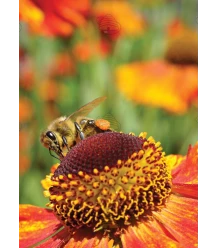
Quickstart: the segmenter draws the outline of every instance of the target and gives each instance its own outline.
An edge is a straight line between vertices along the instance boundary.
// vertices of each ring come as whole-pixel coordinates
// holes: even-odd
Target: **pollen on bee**
[[[110,122],[106,120],[102,119],[98,119],[96,120],[95,121],[95,125],[102,130],[108,130],[110,127]]]

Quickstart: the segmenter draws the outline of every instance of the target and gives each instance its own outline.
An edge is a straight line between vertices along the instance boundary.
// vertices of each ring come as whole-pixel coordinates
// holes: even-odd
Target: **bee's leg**
[[[78,132],[79,135],[81,140],[83,140],[85,138],[84,134],[81,129],[81,128],[77,122],[74,122],[75,127],[77,132]]]
[[[64,144],[67,148],[68,152],[69,150],[69,149],[66,137],[64,136],[62,136],[62,139]]]

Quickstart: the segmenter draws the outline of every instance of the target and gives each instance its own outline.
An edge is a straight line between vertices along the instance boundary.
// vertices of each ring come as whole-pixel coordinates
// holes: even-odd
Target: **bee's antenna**
[[[49,152],[51,156],[59,160],[60,160],[60,159],[51,153],[51,149],[49,147]]]

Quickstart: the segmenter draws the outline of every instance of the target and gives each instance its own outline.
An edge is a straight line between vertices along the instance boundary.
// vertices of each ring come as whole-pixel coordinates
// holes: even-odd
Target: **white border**
[[[216,199],[217,181],[216,177],[217,173],[217,163],[216,159],[217,149],[217,104],[216,100],[217,98],[217,40],[216,29],[217,17],[216,8],[213,1],[204,1],[200,0],[198,5],[199,9],[198,13],[199,19],[198,23],[199,29],[199,119],[199,173],[199,247],[214,247],[216,242],[216,230],[215,226],[217,222],[216,203]]]
[[[19,210],[18,206],[19,202],[19,137],[19,2],[5,1],[1,3],[0,27],[1,33],[0,44],[1,52],[0,59],[1,71],[0,75],[1,79],[0,86],[0,102],[1,110],[0,133],[1,135],[0,140],[1,162],[1,178],[0,182],[1,186],[1,202],[0,206],[1,218],[2,233],[1,238],[1,245],[10,247],[8,246],[18,247],[19,237],[18,214]]]

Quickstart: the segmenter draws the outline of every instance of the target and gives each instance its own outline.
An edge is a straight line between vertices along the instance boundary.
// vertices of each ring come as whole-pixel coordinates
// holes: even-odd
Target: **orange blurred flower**
[[[46,80],[45,80],[40,84],[38,89],[39,91],[39,96],[45,101],[54,101],[59,97],[60,91],[60,84],[59,84],[54,80],[48,79]]]
[[[197,102],[198,80],[198,68],[195,66],[174,65],[160,60],[145,62],[136,62],[129,64],[119,66],[116,70],[116,82],[119,89],[127,98],[133,100],[138,103],[162,108],[173,113],[181,114],[186,112],[191,104],[195,104]]]
[[[19,172],[21,175],[27,172],[30,166],[30,159],[26,154],[22,154],[20,151],[19,158]]]
[[[20,17],[25,21],[30,24],[30,28],[35,32],[45,35],[52,36],[60,35],[58,36],[68,36],[72,34],[75,27],[83,27],[86,21],[85,18],[89,13],[90,9],[90,5],[89,0],[82,0],[78,1],[72,0],[61,0],[63,1],[55,0],[45,0],[47,1],[39,0],[20,0]],[[29,8],[33,6],[37,6],[37,10],[41,12],[40,18],[34,18],[34,20],[36,23],[33,30],[31,24],[33,18],[31,18],[31,13],[32,9]],[[28,16],[29,18],[25,17]]]
[[[192,248],[197,246],[198,240],[198,158],[197,144],[190,148],[186,157],[175,155],[165,156],[160,143],[155,141],[152,137],[146,138],[146,133],[142,133],[138,136],[116,133],[105,133],[93,136],[81,142],[69,152],[58,167],[42,181],[45,190],[44,195],[50,199],[48,206],[52,209],[45,209],[29,205],[20,205],[20,247],[25,248],[40,243],[40,247],[84,247],[97,247],[101,248],[108,247],[159,247],[163,248],[172,247],[176,248],[185,247]]]
[[[73,61],[72,60],[72,56],[71,58],[70,54],[64,53],[60,53],[62,54],[57,54],[54,59],[51,65],[50,66],[50,75],[51,77],[60,76],[65,76],[70,75],[70,76],[74,74],[75,72],[75,65]]]
[[[84,62],[86,62],[88,61],[95,56],[105,57],[108,53],[110,51],[110,47],[109,44],[104,41],[97,42],[95,41],[83,41],[85,42],[81,42],[77,43],[73,49],[73,53],[77,60]]]
[[[98,23],[99,27],[99,31],[100,31],[105,34],[108,32],[108,35],[111,36],[116,34],[133,35],[143,34],[146,27],[146,24],[144,18],[137,12],[136,11],[130,3],[126,1],[116,1],[106,0],[104,1],[98,1],[94,4],[93,9],[94,15],[96,16]]]
[[[26,122],[30,120],[32,118],[33,114],[33,108],[32,103],[28,98],[24,97],[20,97],[19,102],[19,121],[22,122]]]
[[[198,62],[198,33],[196,29],[189,29],[191,28],[185,26],[179,19],[175,19],[168,27],[167,34],[168,32],[168,41],[165,56],[165,58],[169,61],[173,63],[182,64],[197,64]]]

